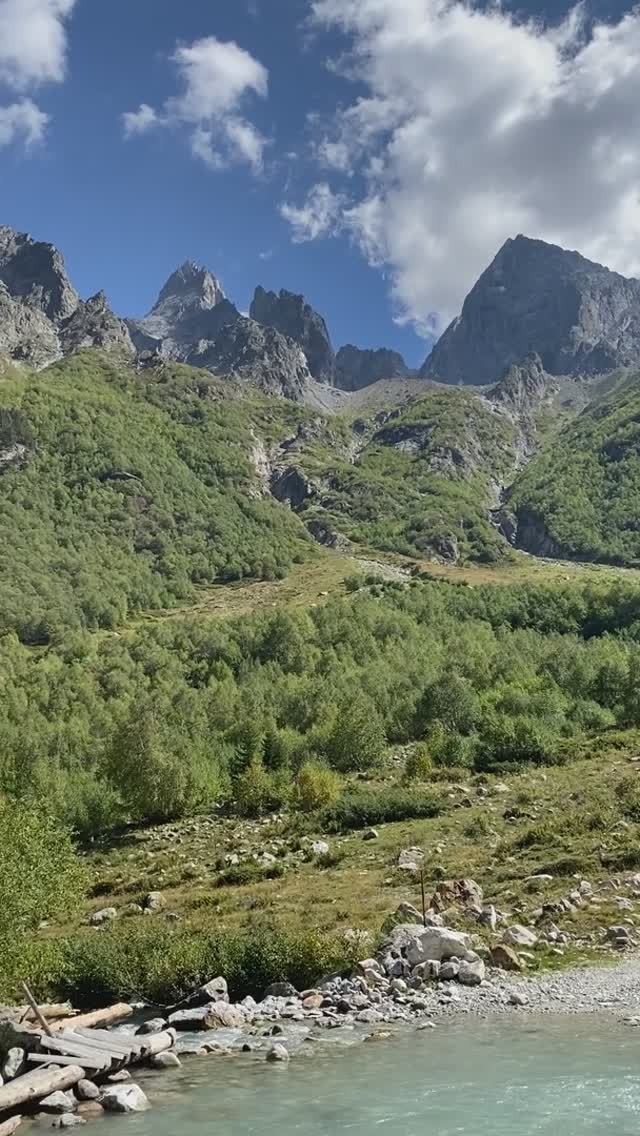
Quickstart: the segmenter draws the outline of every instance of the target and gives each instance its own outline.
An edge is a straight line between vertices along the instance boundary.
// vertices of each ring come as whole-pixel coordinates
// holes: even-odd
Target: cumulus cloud
[[[28,149],[42,140],[48,121],[48,116],[31,100],[26,98],[6,106],[0,106],[0,148],[21,139]]]
[[[67,22],[75,6],[76,0],[0,0],[0,87],[4,86],[15,92],[24,93],[45,83],[60,82],[65,78],[67,49]],[[22,139],[28,147],[42,140],[49,117],[29,98],[24,98],[6,105],[0,104],[0,147]]]
[[[347,199],[344,195],[334,193],[328,183],[324,182],[313,185],[301,207],[286,203],[282,205],[280,210],[282,217],[291,224],[294,243],[302,243],[326,236],[335,236],[342,225],[343,208]]]
[[[458,310],[466,291],[506,238],[521,232],[577,249],[625,273],[640,274],[640,10],[630,11],[616,23],[588,25],[579,7],[554,27],[517,18],[497,5],[482,7],[458,0],[312,0],[315,25],[346,34],[350,43],[349,55],[335,64],[357,81],[361,91],[316,142],[315,154],[335,184],[320,183],[302,206],[287,204],[281,212],[292,223],[294,240],[324,236],[342,226],[349,230],[371,263],[390,266],[399,313],[424,332],[436,330]],[[347,183],[349,199],[340,191]]]
[[[266,140],[260,132],[242,113],[243,104],[251,94],[264,98],[268,92],[268,73],[265,67],[248,52],[234,42],[223,42],[212,36],[178,47],[172,57],[180,88],[178,93],[169,97],[159,111],[143,102],[138,110],[123,114],[123,124],[126,138],[142,133],[157,125],[173,127],[187,125],[190,129],[190,144],[192,153],[212,169],[220,169],[234,162],[245,162],[257,173],[262,167]]]

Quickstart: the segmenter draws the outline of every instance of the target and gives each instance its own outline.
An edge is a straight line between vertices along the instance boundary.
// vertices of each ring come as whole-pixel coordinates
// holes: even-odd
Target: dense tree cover
[[[317,445],[301,455],[304,468],[330,486],[323,494],[321,511],[312,500],[306,508],[352,538],[380,549],[412,555],[452,555],[452,542],[461,560],[491,562],[508,555],[508,547],[487,519],[496,481],[505,481],[514,464],[513,429],[508,417],[497,414],[470,390],[434,388],[402,410],[385,416],[385,423],[376,427],[353,461],[336,461],[336,449]]]
[[[273,578],[312,549],[305,530],[292,513],[261,493],[251,454],[255,428],[266,442],[294,434],[303,411],[293,404],[248,394],[241,399],[231,386],[190,368],[168,367],[158,372],[137,373],[115,359],[95,352],[82,352],[39,374],[8,378],[0,384],[0,453],[20,446],[17,456],[0,462],[0,628],[14,628],[26,642],[45,643],[64,628],[109,628],[124,622],[130,609],[166,607],[192,599],[196,585],[251,576]]]
[[[532,516],[539,521],[548,535],[565,554],[579,558],[629,565],[640,564],[640,525],[638,521],[638,502],[640,495],[640,389],[637,374],[593,403],[544,447],[525,470],[514,486],[512,503],[518,514]]]
[[[45,800],[49,810],[87,836],[125,820],[165,819],[231,799],[249,816],[293,798],[299,807],[315,808],[336,800],[336,775],[371,768],[383,758],[387,744],[423,741],[421,767],[461,764],[487,770],[516,763],[558,761],[566,738],[640,721],[640,591],[630,588],[467,588],[418,582],[409,587],[378,587],[310,611],[265,613],[234,621],[173,620],[124,635],[73,634],[45,652],[26,648],[11,632],[0,639],[0,789],[14,799]],[[326,766],[335,776],[321,778]]]

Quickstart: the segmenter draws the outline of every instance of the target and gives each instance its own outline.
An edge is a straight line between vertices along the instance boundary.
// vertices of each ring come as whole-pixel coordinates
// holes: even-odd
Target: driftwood
[[[46,1034],[51,1035],[51,1029],[46,1019],[38,1005],[29,987],[26,982],[22,982],[22,987],[27,998],[31,1010],[40,1026]]]
[[[67,1068],[43,1069],[36,1069],[15,1079],[0,1087],[0,1113],[12,1110],[24,1104],[36,1102],[56,1091],[69,1089],[85,1078],[85,1070],[78,1065],[72,1065]]]
[[[143,1054],[145,1058],[151,1057],[172,1049],[175,1044],[177,1035],[175,1030],[169,1029],[158,1033],[145,1036]]]
[[[4,1122],[0,1123],[0,1136],[12,1136],[21,1124],[22,1120],[22,1116],[15,1116]]]
[[[27,1060],[32,1063],[41,1065],[62,1066],[73,1066],[81,1059],[85,1067],[95,1073],[111,1071],[111,1062],[107,1056],[101,1056],[97,1053],[91,1057],[85,1053],[81,1057],[50,1052],[48,1053],[35,1053],[29,1054]]]
[[[99,1010],[74,1017],[65,1018],[53,1024],[53,1030],[57,1032],[67,1029],[77,1030],[83,1028],[89,1029],[93,1027],[116,1024],[125,1020],[133,1015],[133,1007],[128,1004],[121,1003]]]
[[[39,1004],[39,1010],[49,1024],[59,1019],[72,1018],[74,1014],[73,1007],[68,1003]],[[37,1020],[34,1012],[30,1006],[25,1006],[20,1008],[18,1015],[20,1021],[33,1023]]]

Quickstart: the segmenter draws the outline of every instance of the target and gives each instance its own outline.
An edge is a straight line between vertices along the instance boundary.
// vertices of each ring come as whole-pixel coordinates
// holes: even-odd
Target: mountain
[[[239,311],[226,297],[220,284],[208,269],[187,261],[168,278],[150,312],[141,320],[128,319],[127,324],[133,341],[138,351],[155,350],[169,358],[183,361],[199,349],[202,341],[213,341],[225,325],[238,318]]]
[[[227,324],[213,341],[202,345],[201,349],[189,355],[189,364],[203,368],[221,376],[229,376],[249,382],[266,393],[280,396],[296,401],[304,401],[308,389],[312,381],[305,354],[297,344],[271,327],[264,326],[251,319],[238,317],[235,321]]]
[[[323,318],[302,297],[282,289],[279,294],[265,291],[262,287],[257,286],[250,309],[250,317],[258,323],[274,328],[282,334],[295,341],[303,350],[307,359],[310,373],[317,380],[323,382],[333,382],[335,358],[326,324]]]
[[[92,346],[122,350],[132,355],[134,349],[125,324],[111,312],[103,292],[83,303],[69,280],[61,254],[51,244],[35,241],[27,234],[20,234],[7,227],[0,227],[0,355],[39,369],[82,346]]]
[[[454,320],[441,337],[420,372],[423,377],[454,384],[488,385],[497,381],[508,367],[536,351],[546,372],[553,376],[585,376],[599,374],[640,363],[640,281],[626,278],[571,251],[520,235],[507,241],[466,298],[461,315]]]
[[[400,353],[387,349],[370,350],[360,349],[350,344],[341,347],[336,356],[334,384],[339,388],[348,391],[358,390],[384,379],[407,378],[411,373]]]

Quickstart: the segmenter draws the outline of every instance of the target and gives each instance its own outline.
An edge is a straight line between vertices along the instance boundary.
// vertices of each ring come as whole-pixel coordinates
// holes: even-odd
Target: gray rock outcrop
[[[383,348],[377,350],[361,349],[349,344],[342,347],[336,355],[334,385],[342,390],[356,391],[384,379],[399,379],[408,377],[411,373],[402,356],[397,352]]]
[[[556,376],[595,375],[640,362],[640,281],[624,277],[571,251],[520,235],[507,241],[467,296],[461,314],[448,326],[421,370],[421,377],[457,384],[487,385],[496,382],[507,368],[536,352],[546,373]]]
[[[256,289],[250,309],[250,317],[258,323],[273,328],[299,345],[304,352],[312,377],[322,382],[331,382],[334,376],[335,358],[325,320],[302,297],[282,289],[279,294],[265,291],[260,285]]]
[[[73,314],[61,324],[59,333],[63,354],[69,354],[84,347],[96,347],[108,350],[119,350],[129,355],[135,354],[135,350],[125,322],[114,315],[108,305],[106,295],[102,291],[85,301],[80,301]]]
[[[208,269],[187,261],[168,278],[150,312],[142,319],[125,321],[137,351],[157,351],[165,357],[185,361],[193,354],[203,350],[206,344],[214,340],[225,325],[236,320],[239,315],[237,308],[227,299],[220,284]]]
[[[243,381],[248,381],[268,394],[274,394],[298,401],[302,400],[311,378],[305,354],[295,342],[283,335],[272,327],[264,326],[251,319],[240,317],[228,324],[213,341],[201,345],[199,350],[189,355],[188,362],[192,365],[210,370],[223,376],[231,376]]]
[[[71,316],[79,304],[79,297],[67,275],[63,258],[53,245],[33,240],[28,234],[19,233],[8,227],[0,226],[0,278],[11,295],[33,310],[39,311],[55,324]]]

